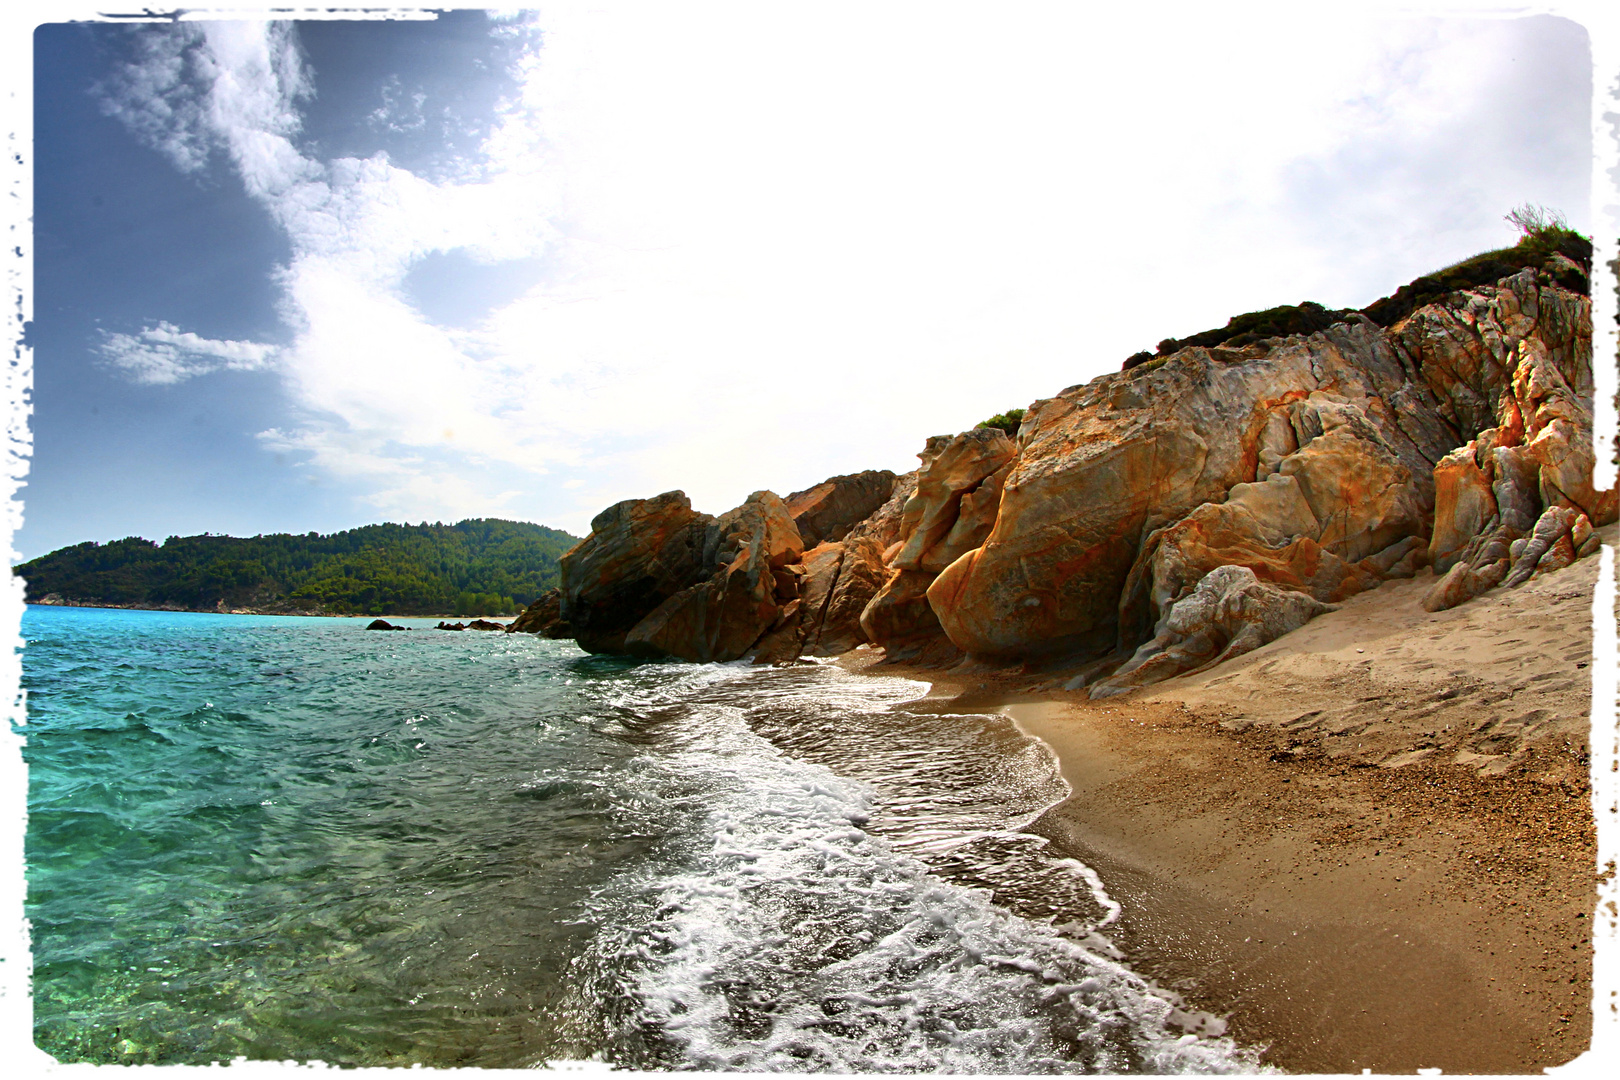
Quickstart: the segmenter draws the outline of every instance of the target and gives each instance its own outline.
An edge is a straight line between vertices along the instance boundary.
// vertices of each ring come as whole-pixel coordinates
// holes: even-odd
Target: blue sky
[[[606,504],[679,487],[716,513],[763,486],[784,493],[842,471],[910,468],[923,441],[1116,368],[1129,353],[1280,302],[1362,306],[1418,274],[1514,239],[1501,215],[1522,201],[1552,205],[1591,230],[1590,58],[1585,30],[1566,19],[1383,18],[1339,10],[1281,16],[1238,8],[1177,19],[1060,5],[621,4],[499,16],[461,10],[432,21],[46,24],[35,32],[34,447],[15,550],[24,559],[81,539],[339,529],[372,522],[502,515],[582,532]]]

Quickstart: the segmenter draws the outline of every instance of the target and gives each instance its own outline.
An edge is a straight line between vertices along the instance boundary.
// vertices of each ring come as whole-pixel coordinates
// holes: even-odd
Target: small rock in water
[[[366,628],[368,630],[407,630],[407,627],[394,625],[380,618],[372,621]]]

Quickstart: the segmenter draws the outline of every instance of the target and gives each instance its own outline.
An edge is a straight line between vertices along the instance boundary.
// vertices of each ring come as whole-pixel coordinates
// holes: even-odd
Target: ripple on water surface
[[[30,607],[24,621],[30,779],[28,910],[34,926],[36,1042],[63,1061],[202,1062],[244,1056],[348,1063],[512,1066],[597,1053],[626,1066],[760,1069],[1046,1071],[1252,1068],[1252,1057],[1166,1028],[1169,1005],[1127,972],[1075,942],[1113,912],[1086,868],[1050,859],[1020,827],[1064,793],[1047,754],[998,717],[932,715],[900,708],[923,688],[901,680],[852,677],[827,665],[778,670],[732,665],[630,664],[525,635],[361,632],[362,622]]]

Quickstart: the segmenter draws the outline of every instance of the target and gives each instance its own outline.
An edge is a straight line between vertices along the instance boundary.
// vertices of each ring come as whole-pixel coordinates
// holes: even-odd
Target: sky
[[[1133,352],[1280,303],[1362,307],[1416,276],[1516,239],[1503,214],[1526,201],[1554,208],[1592,232],[1592,62],[1587,31],[1566,17],[1474,18],[1322,8],[1097,11],[1074,4],[896,3],[557,3],[537,12],[450,11],[433,20],[44,23],[34,33],[32,448],[15,551],[23,560],[80,540],[338,530],[378,521],[531,520],[582,535],[606,505],[680,487],[700,510],[718,514],[763,487],[785,495],[839,472],[913,468],[924,442],[1115,369]]]

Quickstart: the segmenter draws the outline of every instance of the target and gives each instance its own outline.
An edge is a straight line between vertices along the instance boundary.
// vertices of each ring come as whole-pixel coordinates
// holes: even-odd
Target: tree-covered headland
[[[108,543],[87,542],[62,548],[14,568],[25,581],[27,601],[198,610],[249,609],[258,611],[393,615],[500,615],[515,613],[558,582],[558,558],[579,539],[565,532],[533,524],[497,519],[471,519],[452,524],[377,524],[330,534],[273,534],[244,538],[210,535],[171,537],[159,544],[136,536]]]

